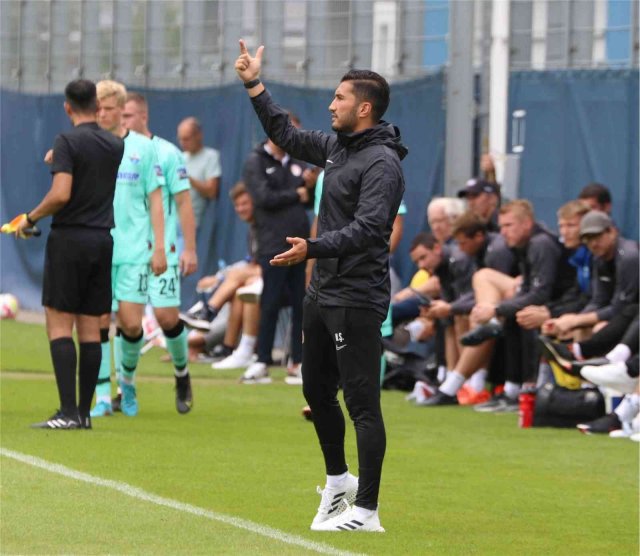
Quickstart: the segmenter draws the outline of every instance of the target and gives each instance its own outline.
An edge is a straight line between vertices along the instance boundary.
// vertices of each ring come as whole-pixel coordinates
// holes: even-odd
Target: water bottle
[[[530,428],[533,424],[534,410],[535,406],[536,390],[535,385],[532,384],[528,385],[524,385],[519,395],[519,415],[518,426],[521,428]]]

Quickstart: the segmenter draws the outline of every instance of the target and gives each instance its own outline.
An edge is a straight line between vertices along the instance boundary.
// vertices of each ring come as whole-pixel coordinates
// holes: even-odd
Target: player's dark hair
[[[388,83],[382,76],[375,72],[368,70],[354,70],[349,71],[342,77],[341,82],[350,81],[352,84],[354,94],[360,102],[366,101],[371,103],[372,107],[372,114],[373,118],[376,122],[380,120],[388,108],[390,100],[390,89]]]
[[[65,99],[71,107],[74,112],[87,113],[95,113],[97,110],[97,96],[95,83],[89,80],[83,79],[79,79],[69,82],[65,89]]]
[[[607,187],[600,183],[594,182],[586,185],[582,190],[579,195],[578,199],[585,199],[596,198],[597,202],[601,205],[612,203],[611,193]]]
[[[487,222],[477,214],[471,211],[467,211],[455,219],[452,229],[452,236],[463,234],[465,237],[470,238],[474,237],[478,233],[482,233],[486,235],[487,231]]]
[[[421,232],[416,235],[413,239],[411,243],[409,251],[415,250],[418,246],[422,246],[432,251],[438,243],[435,237],[431,233],[425,232]]]

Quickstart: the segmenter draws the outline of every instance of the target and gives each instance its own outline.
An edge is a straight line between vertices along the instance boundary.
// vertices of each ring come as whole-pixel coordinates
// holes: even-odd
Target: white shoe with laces
[[[252,363],[256,361],[256,356],[252,354],[247,355],[239,353],[236,349],[230,355],[220,361],[211,364],[212,369],[219,370],[245,368],[249,367]]]
[[[363,510],[355,506],[348,506],[346,510],[340,514],[320,524],[315,527],[312,525],[311,529],[315,531],[342,532],[377,532],[382,533],[386,530],[381,526],[377,509],[367,517],[363,517],[363,512],[368,513],[368,510]]]
[[[354,502],[357,494],[358,486],[358,478],[349,473],[340,487],[327,487],[323,490],[318,486],[317,491],[321,496],[321,501],[316,514],[311,525],[311,530],[316,530],[323,523],[342,512]]]
[[[596,385],[607,387],[625,394],[630,394],[636,391],[638,387],[638,378],[628,376],[627,369],[625,362],[615,362],[606,365],[596,366],[585,366],[580,370],[580,374],[583,378]]]
[[[272,380],[268,373],[268,369],[266,363],[260,362],[255,362],[250,365],[242,376],[240,382],[247,384],[267,384],[272,382]]]

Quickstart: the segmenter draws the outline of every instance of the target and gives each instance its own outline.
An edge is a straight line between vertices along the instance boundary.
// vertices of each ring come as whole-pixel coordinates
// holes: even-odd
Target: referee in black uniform
[[[54,143],[51,173],[53,177],[51,188],[38,206],[23,216],[16,233],[23,238],[41,217],[54,215],[46,247],[42,302],[45,308],[47,331],[59,395],[60,409],[48,420],[35,424],[33,428],[56,429],[92,428],[89,413],[101,360],[99,316],[109,312],[111,307],[111,264],[113,245],[110,229],[114,226],[113,205],[117,172],[124,152],[124,140],[100,128],[96,122],[97,101],[95,83],[81,79],[70,82],[66,87],[64,109],[74,126],[72,130],[57,136]],[[76,400],[76,369],[79,360],[79,404]],[[79,344],[79,357],[71,334],[75,325]]]
[[[404,180],[400,162],[408,150],[401,144],[398,129],[381,120],[390,100],[389,85],[378,73],[365,70],[353,70],[344,75],[329,107],[334,134],[297,130],[291,123],[286,112],[274,103],[259,79],[263,46],[253,58],[240,40],[240,55],[234,66],[246,89],[264,129],[272,141],[294,157],[325,168],[324,187],[321,201],[316,239],[285,238],[292,248],[269,261],[274,266],[294,265],[308,258],[318,258],[303,306],[303,392],[313,414],[313,420],[325,461],[327,480],[318,512],[311,525],[313,531],[382,531],[377,510],[382,464],[386,447],[386,438],[380,403],[380,358],[382,351],[380,327],[387,313],[390,299],[389,244],[392,228],[404,191]],[[336,396],[340,382],[343,388],[345,403],[355,426],[359,461],[359,479],[348,473],[344,450],[345,420]],[[355,503],[346,512],[344,503]]]

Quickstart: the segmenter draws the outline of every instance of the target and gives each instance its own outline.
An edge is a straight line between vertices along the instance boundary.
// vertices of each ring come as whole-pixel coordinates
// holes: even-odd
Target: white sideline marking
[[[133,498],[216,521],[291,545],[297,546],[323,554],[339,556],[359,556],[354,553],[343,551],[322,543],[310,541],[298,536],[286,533],[273,528],[240,518],[215,512],[150,493],[126,483],[102,478],[74,470],[65,466],[49,462],[43,459],[0,447],[0,455],[19,461],[26,464],[79,481],[111,489]]]

